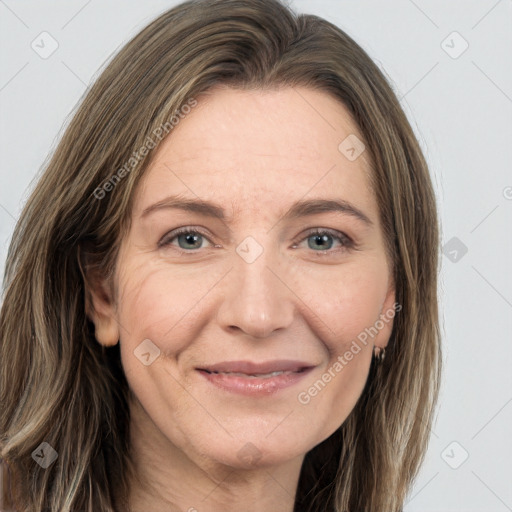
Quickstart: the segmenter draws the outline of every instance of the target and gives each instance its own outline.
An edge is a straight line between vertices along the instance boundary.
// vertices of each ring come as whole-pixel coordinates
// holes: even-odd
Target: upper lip
[[[260,362],[260,363],[248,361],[227,361],[196,368],[199,370],[205,370],[209,372],[225,372],[251,374],[263,374],[281,371],[287,371],[298,372],[313,367],[314,365],[303,361],[283,360],[273,360],[275,361]]]

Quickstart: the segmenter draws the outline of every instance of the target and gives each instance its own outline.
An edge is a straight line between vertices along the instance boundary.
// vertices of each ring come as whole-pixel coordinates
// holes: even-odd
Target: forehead
[[[365,151],[355,160],[347,157],[346,146],[362,137],[345,106],[326,93],[305,88],[289,88],[277,90],[238,90],[227,88],[217,88],[198,97],[198,105],[176,125],[170,134],[160,145],[137,190],[135,204],[136,213],[140,213],[152,202],[163,200],[168,194],[179,194],[223,203],[234,211],[261,212],[302,198],[324,196],[343,198],[367,209],[369,215],[376,215],[376,207],[370,187],[370,161]]]

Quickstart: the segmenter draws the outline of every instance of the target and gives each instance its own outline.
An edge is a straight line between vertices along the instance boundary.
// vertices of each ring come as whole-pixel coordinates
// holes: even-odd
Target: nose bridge
[[[229,283],[225,288],[222,302],[219,308],[217,317],[223,328],[237,328],[251,336],[259,338],[269,336],[273,331],[289,326],[293,318],[293,307],[292,294],[281,280],[285,281],[284,276],[276,276],[279,272],[278,251],[274,250],[269,246],[265,247],[252,236],[247,236],[237,247],[234,256],[233,267],[229,277]],[[266,241],[270,243],[267,236]]]

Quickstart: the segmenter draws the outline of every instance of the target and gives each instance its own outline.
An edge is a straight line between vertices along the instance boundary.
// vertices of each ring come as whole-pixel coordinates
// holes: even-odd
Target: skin
[[[94,284],[89,315],[95,324],[97,341],[105,345],[121,344],[122,363],[133,395],[131,402],[131,444],[139,478],[132,482],[129,502],[132,512],[153,511],[292,511],[301,465],[306,453],[328,437],[343,423],[359,399],[367,378],[374,346],[386,347],[392,328],[392,319],[348,362],[306,405],[297,398],[327,372],[363,330],[375,324],[381,314],[393,309],[395,295],[375,198],[369,182],[366,152],[352,162],[337,147],[350,133],[362,137],[344,105],[325,93],[304,88],[249,91],[217,88],[198,98],[198,104],[161,144],[135,192],[131,228],[120,247],[112,296],[107,282]],[[199,365],[230,360],[265,361],[288,358],[309,362],[316,367],[297,384],[265,396],[244,396],[217,388],[195,370]],[[346,213],[324,212],[293,220],[282,218],[294,201],[314,198],[347,200],[370,218],[371,226]],[[161,208],[141,217],[143,210],[173,194],[214,202],[225,210],[226,221],[172,208]],[[133,352],[147,338],[161,351],[150,365],[143,365]],[[250,264],[235,250],[250,235],[264,251]],[[342,232],[356,244],[351,248],[332,236],[323,243],[308,232],[317,227]],[[172,235],[173,229],[190,226],[202,229],[196,241]],[[166,236],[167,246],[157,245]]]

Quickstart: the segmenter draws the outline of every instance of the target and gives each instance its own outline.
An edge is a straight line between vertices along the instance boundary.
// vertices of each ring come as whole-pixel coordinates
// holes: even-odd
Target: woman
[[[389,84],[365,52],[346,33],[319,17],[295,14],[276,0],[205,0],[182,3],[154,20],[119,52],[89,91],[25,207],[15,231],[8,256],[0,323],[1,359],[1,456],[9,470],[9,486],[14,508],[21,511],[294,511],[400,511],[425,453],[439,386],[440,354],[437,300],[438,228],[435,200],[427,167],[412,130]]]

